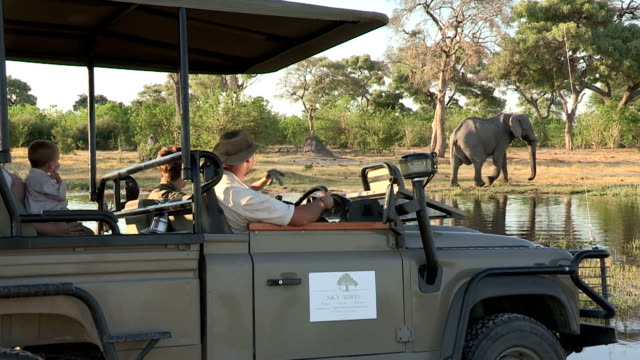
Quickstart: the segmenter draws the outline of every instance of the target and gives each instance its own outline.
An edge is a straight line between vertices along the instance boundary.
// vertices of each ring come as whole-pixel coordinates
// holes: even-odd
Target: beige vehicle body
[[[390,359],[460,359],[469,342],[465,337],[472,325],[499,314],[512,314],[534,320],[562,346],[563,355],[590,346],[615,342],[615,334],[611,326],[586,324],[584,318],[610,319],[615,312],[600,292],[584,284],[578,275],[581,259],[608,257],[604,249],[573,253],[560,249],[540,247],[526,240],[446,226],[430,226],[425,205],[432,207],[432,215],[457,215],[455,210],[424,198],[422,175],[403,173],[415,186],[406,188],[397,166],[385,162],[362,168],[363,192],[348,194],[336,220],[299,227],[252,224],[248,233],[228,234],[214,191],[222,166],[214,154],[189,149],[188,100],[183,105],[183,152],[109,173],[95,183],[95,119],[90,116],[91,196],[101,210],[54,212],[26,216],[20,200],[0,175],[0,359],[22,359],[7,349],[17,347],[48,359]],[[93,65],[150,70],[177,70],[187,75],[185,55],[190,54],[189,66],[197,72],[221,73],[268,72],[283,67],[387,23],[384,15],[262,0],[187,1],[151,0],[124,1],[4,0],[4,32],[8,59],[84,65],[90,53],[90,79]],[[193,184],[193,200],[163,204],[138,198],[134,186],[126,185],[125,202],[121,198],[121,182],[135,184],[134,173],[180,158],[184,161],[183,176]],[[36,236],[31,222],[96,221],[100,226],[96,236]],[[5,101],[0,119],[0,163],[10,162]],[[169,232],[146,233],[157,217],[168,214]],[[582,291],[596,303],[597,309],[580,309],[579,297]],[[113,183],[115,210],[106,210],[105,190]],[[126,231],[120,232],[116,218],[126,222]],[[189,28],[189,47],[181,35]],[[95,110],[90,89],[89,113]]]

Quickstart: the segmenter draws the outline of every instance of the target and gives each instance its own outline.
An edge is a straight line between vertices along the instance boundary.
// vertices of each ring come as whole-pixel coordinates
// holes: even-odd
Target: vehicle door
[[[396,330],[404,324],[402,263],[393,234],[384,223],[372,223],[380,228],[376,230],[369,224],[340,229],[341,223],[317,223],[314,229],[301,230],[295,227],[284,227],[290,231],[274,230],[258,230],[250,232],[250,249],[254,264],[255,340],[256,359],[293,359],[405,352],[405,344],[397,340]]]

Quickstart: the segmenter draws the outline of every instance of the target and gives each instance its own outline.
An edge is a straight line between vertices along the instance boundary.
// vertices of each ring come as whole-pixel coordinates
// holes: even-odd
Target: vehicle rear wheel
[[[504,313],[487,316],[479,321],[467,331],[463,353],[463,360],[562,360],[566,359],[565,353],[556,336],[543,325],[534,319],[522,315]]]

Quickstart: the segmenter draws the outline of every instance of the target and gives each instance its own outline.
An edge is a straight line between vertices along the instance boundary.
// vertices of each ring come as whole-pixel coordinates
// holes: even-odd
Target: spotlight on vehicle
[[[399,161],[399,167],[405,179],[409,179],[426,178],[426,184],[437,172],[437,153],[415,153],[413,154],[409,154],[401,157]]]

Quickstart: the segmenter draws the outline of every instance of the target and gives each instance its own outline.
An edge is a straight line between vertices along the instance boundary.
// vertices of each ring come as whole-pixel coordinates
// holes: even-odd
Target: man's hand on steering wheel
[[[328,191],[318,198],[321,202],[322,203],[325,210],[329,210],[333,209],[335,205],[334,203],[334,199],[332,196],[332,192]]]

